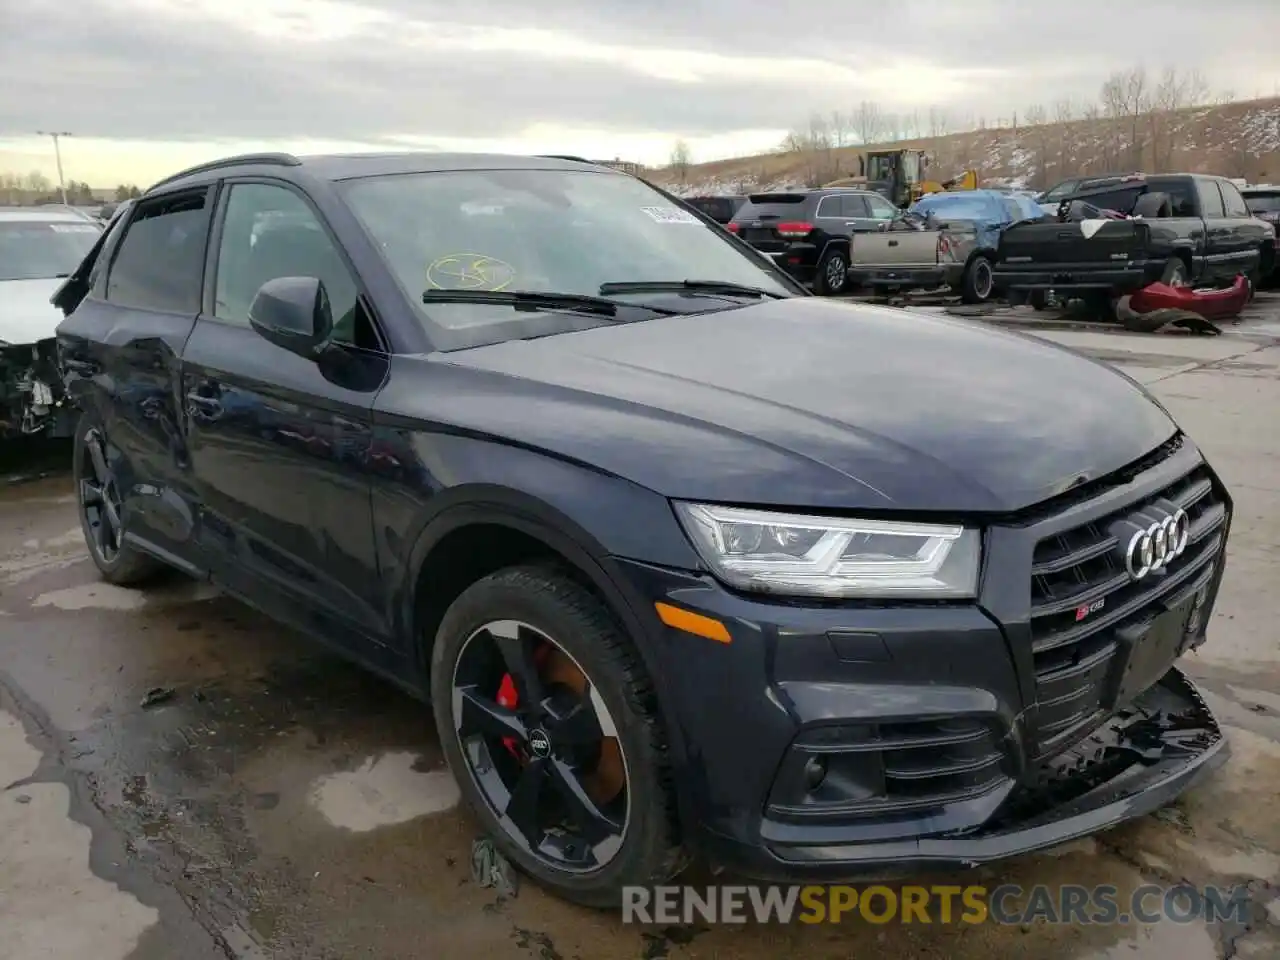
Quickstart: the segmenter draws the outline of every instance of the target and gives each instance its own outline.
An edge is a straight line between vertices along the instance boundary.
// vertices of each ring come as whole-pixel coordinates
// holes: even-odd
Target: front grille
[[[1105,702],[1118,649],[1117,631],[1153,618],[1161,609],[1161,602],[1212,575],[1226,532],[1227,506],[1206,466],[1200,465],[1160,490],[1095,519],[1038,541],[1032,568],[1030,629],[1036,688],[1035,756],[1043,757],[1064,749],[1094,728],[1112,706]],[[1185,509],[1191,521],[1186,551],[1161,572],[1134,582],[1127,571],[1121,555],[1124,545],[1108,532],[1113,525],[1160,500]]]
[[[928,720],[822,726],[806,729],[793,743],[775,781],[769,804],[769,815],[782,820],[802,821],[811,818],[860,820],[920,814],[981,796],[1009,781],[1005,755],[999,749],[997,731],[987,721],[969,718],[941,718]],[[814,776],[815,764],[820,764],[821,777]]]

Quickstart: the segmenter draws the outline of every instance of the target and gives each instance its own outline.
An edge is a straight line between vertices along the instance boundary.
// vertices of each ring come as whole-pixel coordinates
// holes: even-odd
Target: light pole
[[[53,140],[60,192],[63,205],[67,205],[67,197],[60,150],[60,138],[72,136],[71,132],[61,131],[56,132],[42,131],[36,131],[39,136],[50,136]]]

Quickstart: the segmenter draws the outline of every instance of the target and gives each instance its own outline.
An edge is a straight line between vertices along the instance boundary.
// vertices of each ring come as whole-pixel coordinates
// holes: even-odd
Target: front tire
[[[554,893],[589,907],[618,907],[624,886],[663,884],[685,865],[678,839],[665,738],[653,706],[653,689],[632,643],[597,597],[553,566],[537,565],[500,570],[468,587],[448,609],[435,638],[431,667],[433,709],[444,753],[465,797],[499,850],[527,875]]]
[[[165,568],[161,562],[124,540],[126,518],[117,470],[118,460],[102,426],[85,413],[80,418],[74,435],[73,468],[79,516],[90,555],[105,581],[120,586],[139,585],[153,578]]]

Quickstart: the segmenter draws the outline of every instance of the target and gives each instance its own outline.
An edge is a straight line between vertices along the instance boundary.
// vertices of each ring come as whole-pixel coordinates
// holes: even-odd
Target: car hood
[[[64,282],[62,278],[0,281],[0,340],[12,344],[34,343],[54,336],[56,328],[63,318],[63,313],[50,303],[50,298]]]
[[[991,513],[1017,510],[1136,461],[1175,434],[1177,428],[1163,408],[1133,381],[1096,361],[1054,344],[958,319],[808,297],[774,301],[709,314],[668,317],[430,356],[430,366],[441,364],[426,417],[445,413],[450,422],[570,458],[677,498],[773,506]]]

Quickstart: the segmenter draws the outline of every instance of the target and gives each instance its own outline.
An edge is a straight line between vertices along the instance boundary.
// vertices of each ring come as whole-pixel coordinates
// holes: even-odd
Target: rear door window
[[[865,198],[859,195],[852,194],[841,197],[841,209],[844,216],[851,219],[868,219],[872,215]]]
[[[844,206],[844,198],[838,195],[832,195],[821,198],[817,206],[815,216],[819,218],[832,219],[842,219],[847,216]]]
[[[1249,209],[1238,189],[1233,183],[1224,180],[1217,183],[1221,191],[1227,216],[1235,218],[1247,218],[1251,216]]]
[[[1191,178],[1183,177],[1182,178],[1162,179],[1153,178],[1148,181],[1151,190],[1162,192],[1170,196],[1173,217],[1198,217],[1198,199],[1196,191],[1196,187]]]
[[[1225,209],[1222,196],[1216,183],[1210,180],[1196,180],[1197,188],[1204,217],[1209,218],[1225,216]]]
[[[208,200],[209,188],[161,197],[139,203],[116,250],[107,278],[106,300],[121,306],[168,312],[194,314],[199,312],[210,214]]]

